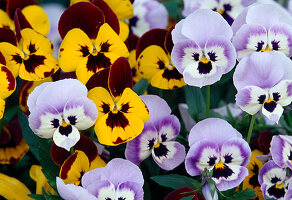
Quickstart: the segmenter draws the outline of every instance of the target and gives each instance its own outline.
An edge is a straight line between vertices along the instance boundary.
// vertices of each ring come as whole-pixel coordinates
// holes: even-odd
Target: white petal
[[[68,151],[70,151],[70,148],[76,144],[79,140],[80,138],[80,134],[77,128],[71,125],[67,125],[68,128],[65,133],[62,129],[62,127],[60,127],[54,132],[53,138],[54,142],[56,145],[65,149]],[[71,129],[69,128],[70,126],[71,128]],[[61,128],[61,130],[59,129]]]

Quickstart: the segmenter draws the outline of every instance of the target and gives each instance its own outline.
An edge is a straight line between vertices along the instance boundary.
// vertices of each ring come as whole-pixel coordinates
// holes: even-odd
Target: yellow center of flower
[[[267,45],[265,49],[259,51],[263,52],[268,51],[272,51],[272,49],[270,49],[268,45]]]
[[[117,103],[115,102],[112,108],[112,113],[116,114],[117,112],[118,114],[119,109]]]
[[[91,54],[93,55],[97,55],[99,51],[99,49],[94,45],[96,44],[93,44],[93,48]]]
[[[283,184],[278,185],[277,183],[275,186],[276,189],[282,189],[284,187]]]
[[[66,127],[71,124],[67,124],[63,119],[61,126],[64,127]]]
[[[211,60],[207,59],[204,55],[200,61],[201,62],[205,64],[206,64]]]
[[[221,9],[217,12],[222,15],[224,12],[224,11],[225,10]]]
[[[274,102],[274,100],[270,98],[270,95],[267,101],[264,101],[264,103],[271,103],[273,100]]]
[[[154,146],[154,148],[159,148],[160,147],[160,143],[158,141]]]
[[[224,169],[224,164],[220,159],[219,163],[215,164],[215,169],[221,168],[219,169]]]

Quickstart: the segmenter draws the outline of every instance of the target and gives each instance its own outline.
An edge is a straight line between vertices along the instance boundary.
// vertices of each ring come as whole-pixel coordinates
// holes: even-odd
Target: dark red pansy
[[[7,42],[13,44],[15,46],[17,46],[17,41],[15,33],[10,29],[6,28],[0,28],[0,42]]]
[[[98,153],[97,148],[93,141],[89,138],[81,134],[80,140],[73,146],[74,150],[80,150],[84,152],[88,158],[89,160],[89,162],[91,162],[97,157]],[[51,148],[51,155],[53,160],[57,165],[61,166],[67,158],[71,155],[69,151],[68,151],[63,148],[59,147],[53,143],[52,147]]]
[[[261,132],[260,133],[260,134],[257,141],[258,142],[259,150],[263,152],[263,154],[268,154],[270,152],[269,148],[270,150],[270,145],[273,135],[274,137],[274,132],[273,134],[270,130],[265,130]]]
[[[10,18],[13,19],[14,17],[15,12],[17,8],[22,9],[27,6],[30,5],[37,5],[37,1],[33,0],[8,0],[7,3],[7,12]]]
[[[125,57],[120,57],[114,62],[110,69],[109,76],[108,84],[110,92],[115,97],[122,95],[123,92],[125,88],[131,88],[132,90],[133,85],[133,81],[131,68],[128,61]]]
[[[129,51],[134,50],[136,50],[137,45],[139,38],[139,37],[133,34],[130,34],[128,37],[128,38],[125,42],[127,46]]]
[[[2,65],[6,65],[6,61],[5,58],[1,52],[0,53],[0,62]]]
[[[165,50],[164,44],[165,38],[167,34],[167,30],[163,29],[153,29],[143,34],[139,40],[137,46],[136,55],[136,59],[137,59],[144,49],[151,45],[155,45],[159,46]]]
[[[171,33],[175,26],[174,24],[168,31],[165,38],[165,42],[164,44],[165,48],[167,51],[169,55],[170,55],[174,45],[172,40],[172,36]]]
[[[184,197],[186,197],[193,196],[192,200],[205,200],[205,198],[200,194],[194,191],[195,190],[189,187],[183,187],[178,189],[177,189],[168,194],[164,199],[165,200],[179,200],[183,198]]]
[[[64,38],[68,31],[69,31],[74,28],[79,28],[86,33],[89,38],[91,39],[95,39],[99,30],[99,27],[105,22],[105,18],[103,13],[101,9],[91,3],[87,2],[80,2],[72,5],[65,10],[61,16],[59,22],[58,27],[59,33],[62,39]]]
[[[113,11],[108,5],[107,3],[106,3],[102,0],[92,0],[94,1],[90,2],[102,10],[103,13],[105,18],[105,22],[109,24],[112,29],[118,34],[120,33],[119,21],[116,14]]]
[[[14,19],[16,35],[16,37],[18,41],[20,40],[22,36],[21,37],[21,32],[20,32],[21,30],[27,28],[31,28],[32,30],[32,27],[26,18],[23,14],[21,10],[18,7],[15,12]]]
[[[91,77],[86,84],[86,88],[87,86],[88,91],[94,88],[95,87],[102,87],[108,90],[109,92],[108,84],[108,80],[110,68],[106,68],[96,73],[92,76]]]

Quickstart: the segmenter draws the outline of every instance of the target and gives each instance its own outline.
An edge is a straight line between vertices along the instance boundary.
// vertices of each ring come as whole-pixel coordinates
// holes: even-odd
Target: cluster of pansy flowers
[[[36,193],[41,195],[44,191],[54,195],[58,193],[64,200],[87,199],[126,200],[139,200],[144,198],[143,184],[144,180],[140,164],[151,156],[156,164],[163,170],[173,170],[184,163],[187,174],[202,182],[200,189],[206,199],[218,199],[222,192],[234,188],[242,189],[250,188],[256,191],[257,198],[290,199],[292,195],[291,175],[292,165],[292,135],[275,135],[270,137],[270,141],[264,143],[271,146],[266,151],[252,150],[250,140],[256,115],[260,109],[264,116],[274,123],[278,123],[286,107],[292,102],[292,49],[292,17],[286,10],[276,3],[258,3],[241,0],[234,1],[218,0],[185,0],[183,14],[185,18],[175,24],[168,25],[168,13],[164,6],[155,0],[137,0],[133,3],[129,0],[83,0],[71,1],[69,7],[64,10],[58,22],[58,30],[61,40],[57,59],[53,55],[54,45],[46,36],[49,31],[49,21],[44,11],[34,0],[26,1],[8,0],[0,13],[0,119],[2,117],[0,141],[0,164],[14,164],[30,150],[22,136],[17,120],[5,125],[5,101],[16,89],[16,80],[22,80],[18,90],[19,106],[27,116],[29,127],[35,135],[53,142],[50,151],[53,162],[61,168],[56,181],[56,188],[51,188],[39,166],[33,165],[30,170],[30,177],[37,182]],[[206,87],[206,119],[199,121],[190,129],[185,147],[181,142],[181,122],[165,100],[157,95],[145,94],[140,96],[134,92],[133,85],[145,78],[151,86],[160,90],[174,90],[185,86]],[[219,81],[223,75],[231,72],[234,68],[233,83],[237,92],[235,99],[236,105],[243,111],[251,115],[250,129],[245,140],[241,134],[225,120],[218,118],[209,118],[210,86]],[[25,195],[31,193],[23,184],[11,177],[0,174],[0,194],[8,199],[16,198],[31,199]],[[109,159],[103,146],[115,146],[125,143],[124,159],[120,158]],[[194,189],[182,188],[179,192],[194,195]],[[173,199],[177,193],[167,195],[166,199]],[[86,131],[94,133],[89,137],[84,134]],[[263,139],[258,138],[259,147]],[[13,194],[17,189],[22,192]]]

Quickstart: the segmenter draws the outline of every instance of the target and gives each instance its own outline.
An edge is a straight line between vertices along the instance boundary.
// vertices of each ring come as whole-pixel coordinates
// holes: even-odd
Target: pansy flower
[[[232,27],[234,34],[232,41],[236,49],[238,56],[238,60],[249,54],[253,52],[276,51],[280,52],[291,58],[292,53],[292,18],[290,14],[280,5],[275,4],[262,4],[258,3],[247,8],[243,11],[233,23]]]
[[[143,194],[144,196],[143,187],[144,181],[142,173],[138,167],[134,164],[127,160],[116,158],[108,163],[105,167],[95,169],[88,172],[84,174],[81,180],[82,186],[76,186],[72,184],[66,184],[59,178],[57,178],[57,188],[60,195],[64,200],[97,200],[101,199],[124,200],[143,200]]]
[[[173,45],[171,33],[172,27],[169,31],[162,29],[153,29],[145,33],[139,40],[137,46],[136,56],[137,60],[138,73],[140,73],[142,77],[148,79],[148,80],[152,86],[162,89],[172,90],[173,89],[179,88],[185,85],[183,77],[178,71],[175,67],[170,57],[170,52],[172,51]]]
[[[124,57],[128,57],[129,53],[126,46],[118,36],[119,30],[119,23],[117,18],[112,11],[107,15],[92,3],[101,3],[100,1],[95,1],[91,3],[82,2],[74,4],[65,10],[60,19],[59,24],[59,31],[62,38],[64,38],[59,50],[59,63],[62,70],[66,72],[76,71],[77,78],[84,84],[88,81],[91,76],[101,70],[110,67],[116,59],[122,56]],[[102,1],[102,7],[110,8]],[[90,23],[84,23],[84,21],[89,21]],[[81,15],[83,19],[79,19]]]
[[[256,52],[242,59],[237,66],[234,73],[233,80],[235,86],[237,90],[236,99],[236,104],[240,106],[242,110],[252,115],[256,114],[260,109],[266,117],[275,122],[278,122],[283,112],[283,106],[286,106],[290,104],[292,100],[292,93],[291,89],[292,83],[292,64],[291,60],[282,54],[275,52],[266,52],[262,53]]]
[[[235,66],[236,58],[236,52],[230,40],[232,36],[232,30],[228,23],[223,18],[221,15],[211,10],[205,9],[199,9],[178,23],[172,32],[172,37],[174,45],[171,55],[172,60],[177,70],[183,75],[185,82],[189,85],[200,87],[212,84],[220,80],[221,76],[229,72]]]
[[[266,199],[270,199],[285,200],[285,196],[287,192],[289,183],[292,180],[291,177],[286,174],[286,168],[282,168],[275,164],[276,163],[273,160],[269,161],[261,168],[258,179],[260,184],[261,184],[261,189],[263,193],[264,198]]]
[[[250,5],[255,2],[257,1],[255,0],[184,0],[184,8],[182,12],[182,15],[186,17],[187,16],[192,13],[196,10],[199,9],[212,9],[210,10],[216,11],[222,15],[227,22],[231,25],[236,17],[237,17],[244,8],[245,7]]]
[[[178,119],[175,115],[171,115],[171,111],[167,104],[164,100],[157,96],[153,95],[145,95],[140,97],[148,108],[150,112],[150,119],[145,124],[144,128],[142,132],[139,136],[132,140],[128,142],[126,148],[125,153],[125,157],[129,160],[136,164],[138,164],[151,155],[156,163],[164,170],[172,170],[184,161],[185,155],[185,150],[184,146],[179,143],[174,141],[178,135],[180,131],[180,123]],[[156,116],[154,115],[158,113],[157,110],[161,112]]]
[[[164,29],[167,27],[168,23],[168,14],[167,10],[163,4],[158,1],[154,0],[135,0],[133,4],[134,12],[134,17],[129,20],[130,24],[130,28],[131,32],[139,37],[140,37],[146,32],[152,29],[159,28]]]
[[[117,145],[133,139],[141,133],[144,127],[144,123],[149,119],[149,111],[144,103],[132,89],[133,83],[131,69],[126,58],[121,57],[114,62],[109,71],[107,70],[101,71],[100,76],[95,79],[103,85],[95,87],[89,91],[88,98],[92,99],[96,105],[96,106],[99,111],[99,115],[95,124],[95,129],[99,142],[106,145]],[[107,75],[103,76],[103,74],[109,74]]]
[[[190,149],[186,157],[185,164],[187,173],[193,176],[201,175],[201,173],[205,170],[212,172],[212,178],[215,182],[218,190],[223,191],[236,187],[241,183],[248,174],[248,170],[245,166],[249,163],[249,159],[251,155],[251,151],[247,142],[242,137],[240,133],[224,120],[215,118],[209,118],[197,123],[190,132],[188,140],[189,141]]]
[[[84,130],[89,128],[95,123],[98,113],[94,103],[89,99],[87,97],[87,89],[80,81],[73,79],[66,79],[55,82],[50,82],[44,83],[34,89],[34,91],[28,96],[28,105],[30,113],[29,118],[29,125],[35,134],[43,138],[53,138],[55,144],[69,151],[71,147],[75,145],[79,141],[80,137],[79,130]]]

